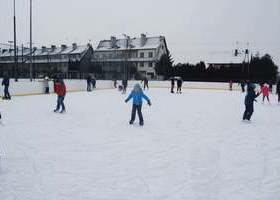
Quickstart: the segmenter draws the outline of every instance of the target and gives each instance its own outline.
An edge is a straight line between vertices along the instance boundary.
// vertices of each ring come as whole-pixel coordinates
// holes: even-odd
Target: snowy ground
[[[68,94],[66,100],[67,114],[56,114],[52,112],[56,98],[54,95],[43,96],[14,97],[11,102],[0,102],[0,108],[4,116],[3,122],[5,126],[0,126],[0,152],[1,156],[0,187],[0,200],[7,200],[159,200],[280,200],[280,135],[279,124],[280,106],[276,104],[275,95],[271,105],[257,103],[251,124],[241,123],[241,116],[244,108],[243,103],[244,99],[243,94],[237,92],[206,90],[185,90],[182,95],[170,94],[167,89],[152,89],[146,93],[152,98],[152,107],[144,105],[143,112],[146,126],[142,127],[128,125],[130,114],[131,105],[123,103],[125,96],[114,90],[106,90],[89,93],[74,93]]]

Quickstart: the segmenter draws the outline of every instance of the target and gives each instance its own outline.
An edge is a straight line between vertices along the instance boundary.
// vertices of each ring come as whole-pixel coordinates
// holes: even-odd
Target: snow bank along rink
[[[1,160],[0,183],[0,200],[18,199],[23,200],[82,200],[86,199],[107,200],[166,200],[269,200],[279,200],[280,194],[280,147],[279,116],[280,106],[276,104],[276,98],[273,94],[271,105],[261,103],[261,97],[256,105],[251,125],[241,122],[242,115],[244,110],[244,95],[238,91],[202,90],[183,90],[183,94],[171,94],[168,89],[151,89],[146,93],[152,99],[152,107],[143,105],[143,113],[145,121],[144,127],[128,125],[131,108],[131,104],[125,104],[124,100],[127,95],[121,95],[116,89],[95,91],[91,93],[84,92],[68,93],[65,100],[67,114],[57,114],[53,113],[56,101],[56,95],[45,95],[12,97],[12,101],[4,101],[0,102],[4,126],[0,126],[0,148]]]

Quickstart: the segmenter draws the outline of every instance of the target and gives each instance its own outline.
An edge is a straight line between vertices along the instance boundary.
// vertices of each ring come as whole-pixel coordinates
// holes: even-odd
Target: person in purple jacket
[[[133,124],[135,120],[136,112],[137,111],[139,119],[139,123],[141,127],[142,125],[143,127],[144,123],[142,112],[141,110],[142,108],[142,99],[144,98],[147,102],[149,106],[151,106],[151,102],[149,98],[144,94],[140,85],[141,84],[136,84],[135,83],[134,88],[130,94],[125,101],[126,103],[131,99],[133,99],[133,104],[132,108],[131,119],[129,123],[129,124]]]

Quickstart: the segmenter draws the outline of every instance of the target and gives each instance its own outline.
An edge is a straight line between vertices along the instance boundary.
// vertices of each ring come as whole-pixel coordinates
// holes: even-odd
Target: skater
[[[49,94],[49,80],[48,76],[46,76],[43,81],[44,92],[45,94]]]
[[[123,79],[125,80],[122,80],[123,92],[121,93],[125,94],[126,92],[127,87],[128,83],[127,79]]]
[[[92,91],[92,79],[91,75],[88,75],[87,80],[87,90],[88,92]]]
[[[148,80],[146,76],[141,82],[141,83],[144,82],[144,91],[146,88],[149,89],[148,82]]]
[[[244,113],[243,116],[243,121],[250,121],[251,119],[251,117],[254,111],[254,101],[257,101],[255,100],[260,94],[260,92],[256,93],[255,90],[256,86],[254,85],[256,84],[248,83],[247,88],[247,93],[245,99],[245,108],[246,108]]]
[[[175,81],[175,79],[173,77],[169,80],[171,80],[171,93],[174,93]]]
[[[268,102],[270,102],[269,99],[269,87],[265,84],[263,84],[261,88],[261,91],[263,95],[263,104],[265,99],[266,98]]]
[[[59,112],[60,108],[61,107],[62,107],[62,111],[61,109],[60,113],[64,113],[66,112],[64,103],[64,99],[66,94],[66,87],[64,82],[62,78],[59,78],[55,80],[54,85],[54,90],[57,95],[57,106],[55,110],[53,111],[55,112]]]
[[[276,92],[278,95],[278,103],[280,103],[280,79],[277,84]]]
[[[9,91],[9,87],[10,81],[8,76],[6,72],[4,75],[4,77],[2,81],[2,86],[4,86],[4,95],[3,99],[8,100],[12,99],[11,98]]]
[[[115,78],[113,81],[114,88],[117,88],[117,80]]]
[[[271,80],[269,83],[269,92],[272,92],[273,90],[273,84]]]
[[[229,82],[229,90],[232,91],[233,85],[233,81],[231,79]]]
[[[242,93],[246,92],[245,91],[245,85],[246,85],[244,81],[242,80],[240,84],[241,85]]]
[[[182,84],[183,82],[181,78],[178,78],[177,81],[177,93],[180,93],[181,95],[182,91]]]
[[[94,76],[92,79],[92,88],[95,89],[96,89],[96,80]]]
[[[125,101],[127,103],[132,97],[133,99],[133,104],[132,108],[131,119],[129,123],[129,124],[133,124],[135,120],[136,111],[137,111],[139,119],[139,123],[141,127],[142,126],[144,125],[144,122],[141,110],[142,108],[142,98],[143,98],[147,101],[149,106],[151,106],[151,102],[149,98],[144,94],[140,85],[141,84],[136,84],[135,83],[134,88],[128,97]]]

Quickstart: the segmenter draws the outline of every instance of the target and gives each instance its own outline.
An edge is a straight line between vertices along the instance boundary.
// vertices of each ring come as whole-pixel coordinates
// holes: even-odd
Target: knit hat
[[[139,92],[142,91],[141,85],[138,83],[137,82],[134,86],[134,90],[135,92]]]

